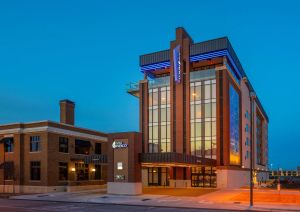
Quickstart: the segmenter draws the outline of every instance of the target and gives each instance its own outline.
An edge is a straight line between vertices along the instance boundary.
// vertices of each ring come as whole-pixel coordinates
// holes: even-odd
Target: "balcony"
[[[131,82],[127,84],[126,87],[127,93],[128,93],[136,97],[139,97],[139,83],[137,82]]]

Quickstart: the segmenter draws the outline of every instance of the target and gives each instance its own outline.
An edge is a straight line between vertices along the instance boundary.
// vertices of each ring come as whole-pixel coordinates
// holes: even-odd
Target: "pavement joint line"
[[[245,211],[249,210],[258,211],[280,211],[284,210],[285,211],[289,211],[293,212],[295,211],[299,212],[299,210],[297,209],[289,209],[283,208],[285,209],[279,208],[270,208],[258,207],[256,208],[255,206],[250,208],[238,209],[215,208],[201,207],[194,207],[176,206],[176,207],[161,205],[162,206],[156,205],[148,205],[138,204],[118,203],[108,203],[90,202],[76,201],[56,200],[36,199],[15,199],[9,198],[9,200],[20,200],[35,201],[39,201],[54,202],[58,203],[62,202],[67,203],[86,204],[101,205],[115,205],[124,206],[122,205],[129,206],[147,207],[162,208],[171,208],[190,209],[198,209],[211,210],[230,211]],[[242,205],[234,205],[237,206],[244,206]]]

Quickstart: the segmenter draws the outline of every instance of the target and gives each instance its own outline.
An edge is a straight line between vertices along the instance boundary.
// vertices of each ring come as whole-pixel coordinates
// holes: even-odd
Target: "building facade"
[[[252,140],[254,170],[257,181],[266,180],[267,176],[268,152],[268,117],[262,106],[227,37],[196,43],[183,28],[176,28],[176,40],[170,42],[169,49],[140,56],[140,68],[145,77],[137,84],[132,84],[128,90],[129,93],[139,98],[140,112],[140,131],[142,135],[142,152],[139,157],[142,169],[142,184],[146,186],[193,187],[210,187],[229,188],[238,187],[249,184],[250,152]]]
[[[42,192],[74,190],[81,188],[93,188],[106,184],[107,178],[107,155],[106,157],[108,136],[107,134],[74,126],[74,103],[68,100],[64,100],[60,102],[61,116],[61,122],[44,121],[28,123],[21,123],[5,125],[0,126],[0,192],[13,192],[38,193]]]

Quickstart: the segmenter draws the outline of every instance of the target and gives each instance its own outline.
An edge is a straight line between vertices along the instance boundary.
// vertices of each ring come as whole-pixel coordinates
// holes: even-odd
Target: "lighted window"
[[[119,170],[123,170],[123,163],[121,162],[117,162],[117,169]]]

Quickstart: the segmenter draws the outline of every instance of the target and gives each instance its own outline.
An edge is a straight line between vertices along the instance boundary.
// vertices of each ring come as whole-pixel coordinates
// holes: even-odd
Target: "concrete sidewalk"
[[[136,196],[118,195],[108,195],[103,193],[106,191],[100,190],[92,190],[94,191],[82,192],[74,192],[70,193],[62,192],[42,194],[14,196],[10,199],[34,200],[45,201],[72,202],[90,203],[101,204],[109,204],[132,205],[146,206],[163,207],[195,208],[212,209],[237,210],[242,211],[250,210],[261,211],[300,211],[300,204],[285,204],[255,203],[254,208],[249,208],[249,204],[246,202],[236,202],[231,200],[231,198],[243,190],[223,190],[214,192],[200,196],[195,197],[160,195],[148,195],[150,194]]]

